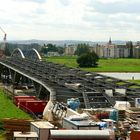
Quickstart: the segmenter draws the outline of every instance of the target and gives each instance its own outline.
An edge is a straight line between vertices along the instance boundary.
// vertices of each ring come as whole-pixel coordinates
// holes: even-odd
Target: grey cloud
[[[123,13],[117,14],[109,14],[99,13],[93,14],[95,13],[91,14],[88,14],[88,13],[84,15],[83,18],[84,21],[93,22],[95,21],[104,23],[105,22],[115,22],[119,21],[128,22],[136,23],[137,21],[139,24],[140,20],[140,16],[136,14],[121,14]]]
[[[38,15],[46,14],[46,13],[45,9],[41,8],[38,8],[34,10],[34,14],[35,13]]]
[[[62,5],[66,6],[70,5],[70,0],[59,0],[59,1]]]
[[[93,2],[92,0],[89,6],[88,4],[89,8],[101,13],[108,13],[106,14],[113,13],[140,13],[140,7],[139,9],[140,1],[123,2],[107,3],[102,3],[96,0],[96,1]]]
[[[13,1],[22,2],[28,2],[41,3],[45,3],[47,1],[45,0],[15,0]]]
[[[0,17],[0,24],[9,25],[16,25],[17,23],[14,19],[10,18],[8,18]]]
[[[97,14],[92,13],[88,14],[88,13],[84,15],[83,20],[90,23],[92,27],[98,30],[105,30],[110,31],[108,30],[112,30],[116,29],[114,30],[126,31],[131,29],[135,30],[139,30],[140,28],[139,24],[140,20],[140,19],[139,19],[137,14],[109,14],[95,13]]]

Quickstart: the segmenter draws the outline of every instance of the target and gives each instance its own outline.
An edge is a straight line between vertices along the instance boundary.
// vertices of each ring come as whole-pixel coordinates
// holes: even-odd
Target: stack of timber
[[[13,119],[5,118],[7,119],[2,119],[3,125],[3,127],[5,131],[5,135],[7,140],[11,140],[13,137],[13,133],[14,131],[29,132],[30,130],[30,122],[34,121],[33,120],[21,119]]]
[[[123,121],[125,118],[125,110],[119,110],[118,113],[118,117],[120,121]]]

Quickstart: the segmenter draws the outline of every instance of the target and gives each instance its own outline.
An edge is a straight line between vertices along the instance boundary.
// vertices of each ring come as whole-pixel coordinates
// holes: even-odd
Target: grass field
[[[128,81],[133,83],[140,84],[140,80],[128,80]]]
[[[7,118],[20,118],[27,119],[31,119],[31,117],[27,114],[15,106],[9,98],[7,98],[7,96],[2,92],[4,91],[0,90],[0,119]]]
[[[124,58],[122,59],[100,59],[98,63],[98,67],[96,68],[82,68],[83,70],[97,72],[140,72],[140,59],[128,59]],[[63,64],[70,67],[78,67],[78,65],[76,61],[76,57],[72,56],[74,57],[67,56],[63,56],[61,57],[52,57],[46,58],[47,60],[52,62],[57,63]]]
[[[0,89],[0,140],[5,140],[4,132],[2,128],[2,124],[1,119],[8,118],[15,118],[28,119],[32,119],[30,116],[15,106],[12,101],[8,98],[4,92]]]
[[[49,57],[45,59],[51,62],[62,64],[63,64],[70,67],[78,67],[78,64],[76,62],[76,57],[72,56],[64,56],[60,57]]]
[[[3,134],[0,134],[0,140],[5,140],[5,136],[4,138]]]

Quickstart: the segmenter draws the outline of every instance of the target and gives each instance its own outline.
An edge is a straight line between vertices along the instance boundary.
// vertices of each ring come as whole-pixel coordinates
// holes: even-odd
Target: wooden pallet
[[[11,119],[8,118],[0,120],[3,122],[3,127],[5,130],[5,135],[7,140],[11,140],[13,137],[13,132],[16,131],[29,132],[30,130],[30,122],[34,121],[33,120],[21,119]]]

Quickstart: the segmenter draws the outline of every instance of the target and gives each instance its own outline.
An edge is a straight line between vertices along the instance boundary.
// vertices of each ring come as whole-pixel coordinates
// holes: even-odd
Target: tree
[[[132,41],[128,41],[127,43],[126,41],[126,46],[130,49],[130,53],[129,57],[132,58],[133,58],[133,42]]]
[[[49,43],[49,44],[46,45],[48,46],[45,45],[42,47],[41,52],[45,54],[47,54],[49,52],[57,52],[58,50],[58,48],[54,45]]]
[[[56,46],[57,45],[54,45],[50,43],[48,45],[47,43],[47,48],[48,52],[57,52],[58,50]]]
[[[47,47],[44,45],[41,49],[41,53],[46,54],[47,54],[48,50],[47,52]]]
[[[75,52],[75,54],[79,56],[85,53],[86,53],[90,52],[89,45],[85,44],[78,44],[77,48]]]
[[[10,56],[11,54],[9,47],[8,48],[7,43],[5,49],[5,54],[6,56]]]
[[[64,52],[64,47],[59,46],[58,48],[58,52],[59,54],[63,54]]]
[[[77,63],[78,63],[80,67],[96,67],[98,64],[97,63],[99,59],[98,55],[94,52],[90,52],[83,54],[77,58]]]

